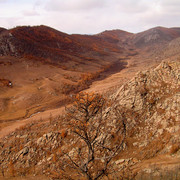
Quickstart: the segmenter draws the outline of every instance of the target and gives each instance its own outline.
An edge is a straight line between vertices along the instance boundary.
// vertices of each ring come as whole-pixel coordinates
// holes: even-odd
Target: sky
[[[159,26],[170,27],[180,27],[180,0],[0,0],[0,27],[8,28],[9,29],[18,26],[28,25],[32,26],[37,25],[46,25],[56,29],[60,31],[65,32],[69,34],[94,34],[99,33],[105,30],[119,29],[135,33],[143,31],[153,27]]]

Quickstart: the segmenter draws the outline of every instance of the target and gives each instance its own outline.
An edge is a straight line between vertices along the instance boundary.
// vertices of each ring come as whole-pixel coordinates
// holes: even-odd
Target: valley
[[[180,28],[172,28],[156,27],[146,31],[135,34],[119,30],[105,31],[95,35],[70,35],[46,26],[23,26],[8,30],[0,27],[0,153],[1,173],[0,178],[27,177],[31,175],[54,179],[62,178],[58,172],[65,171],[63,177],[67,180],[67,174],[72,171],[64,165],[65,169],[61,170],[62,160],[68,163],[68,158],[63,157],[63,153],[70,149],[69,156],[73,153],[72,158],[76,158],[75,141],[70,140],[73,136],[71,131],[65,125],[68,118],[66,109],[74,105],[74,98],[79,93],[99,94],[108,99],[110,105],[103,112],[103,117],[107,117],[113,132],[113,127],[117,127],[118,120],[126,119],[127,132],[126,139],[119,154],[113,158],[111,166],[117,171],[107,177],[113,179],[118,177],[136,179],[147,178],[149,175],[157,179],[161,176],[165,178],[169,176],[173,179],[180,177],[179,171],[180,165],[180,141],[179,137],[180,131],[179,110],[180,96],[180,81],[179,77],[180,69]],[[78,170],[80,176],[73,170],[74,179],[82,177],[83,172]],[[117,117],[117,108],[121,109]],[[22,165],[26,168],[21,170]],[[101,166],[102,161],[97,165]]]

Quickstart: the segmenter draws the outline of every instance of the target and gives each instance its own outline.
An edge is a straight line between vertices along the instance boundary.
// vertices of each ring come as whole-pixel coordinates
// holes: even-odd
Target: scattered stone
[[[114,162],[117,164],[117,165],[125,162],[125,159],[121,159]]]
[[[24,156],[27,154],[28,154],[29,150],[29,148],[27,147],[23,148],[22,150],[17,153],[16,158],[17,160],[21,155]]]

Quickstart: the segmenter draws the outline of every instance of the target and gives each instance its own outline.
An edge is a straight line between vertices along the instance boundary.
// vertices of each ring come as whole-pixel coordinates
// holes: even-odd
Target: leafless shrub
[[[113,169],[111,162],[113,158],[119,154],[123,148],[124,141],[126,136],[126,126],[125,122],[123,118],[119,119],[117,118],[116,123],[112,124],[110,120],[104,116],[103,111],[104,106],[105,108],[106,101],[101,95],[93,93],[80,93],[75,97],[75,101],[72,107],[67,109],[67,127],[70,131],[69,135],[64,139],[67,145],[66,148],[62,150],[63,155],[64,155],[61,167],[63,168],[59,176],[62,178],[68,175],[69,171],[69,177],[84,177],[88,179],[98,179],[109,175]]]

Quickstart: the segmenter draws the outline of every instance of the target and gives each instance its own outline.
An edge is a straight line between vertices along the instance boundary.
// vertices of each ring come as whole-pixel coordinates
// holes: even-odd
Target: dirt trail
[[[56,109],[50,110],[49,110],[39,113],[37,113],[26,119],[22,120],[17,120],[9,126],[8,126],[4,128],[0,131],[0,140],[7,135],[16,130],[16,129],[21,127],[33,121],[39,120],[42,119],[43,121],[47,120],[50,116],[55,117],[59,116],[60,115],[65,111],[65,107],[61,107]]]

